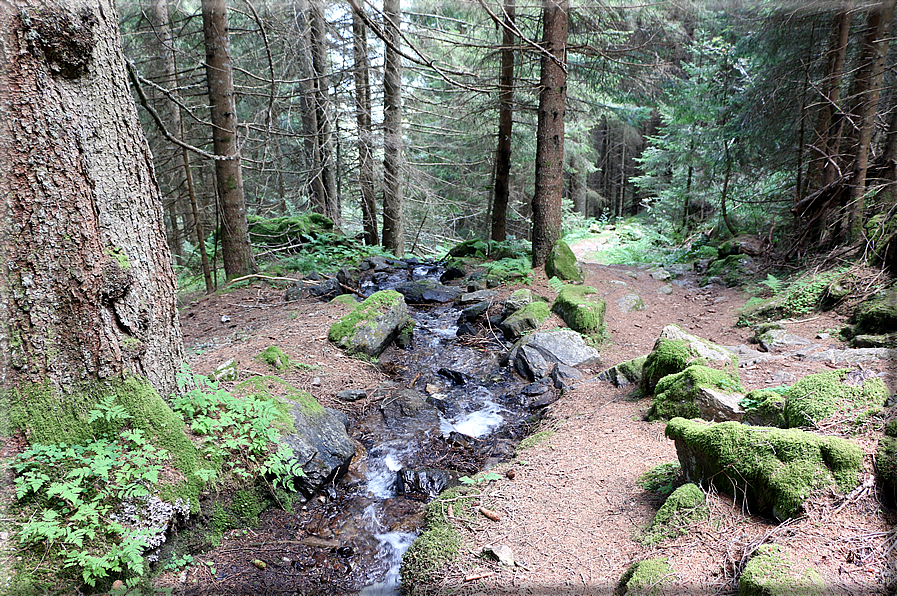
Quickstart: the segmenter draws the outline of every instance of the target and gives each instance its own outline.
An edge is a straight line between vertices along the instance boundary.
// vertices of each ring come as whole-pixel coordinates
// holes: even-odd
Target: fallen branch
[[[486,578],[496,574],[493,572],[486,572],[482,573],[474,574],[466,576],[463,581],[468,582]]]

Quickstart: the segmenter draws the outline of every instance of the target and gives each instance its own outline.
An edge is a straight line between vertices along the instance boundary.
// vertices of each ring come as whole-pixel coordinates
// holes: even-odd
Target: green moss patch
[[[587,335],[599,335],[605,332],[604,316],[605,318],[606,303],[599,295],[595,288],[588,286],[563,285],[552,307],[552,311],[558,314],[570,328]]]
[[[689,336],[693,339],[660,337],[655,344],[653,351],[647,356],[642,370],[641,387],[646,394],[653,393],[658,382],[665,376],[681,372],[691,365],[702,365],[724,371],[737,386],[741,384],[737,369],[737,357],[724,349],[700,338]],[[681,334],[681,330],[672,326],[677,334]],[[712,354],[714,358],[702,356],[702,353],[706,355]]]
[[[784,409],[785,403],[784,393],[788,391],[788,387],[768,388],[751,391],[741,400],[740,405],[745,411],[745,421],[755,425],[766,426],[785,427]]]
[[[667,558],[654,558],[636,562],[628,568],[621,578],[615,591],[617,596],[655,596],[661,594],[663,587],[672,581],[674,574]]]
[[[812,494],[833,487],[845,492],[857,486],[857,475],[862,469],[863,452],[855,443],[836,437],[825,437],[794,429],[780,429],[765,427],[752,427],[735,422],[711,423],[675,418],[666,426],[666,436],[675,441],[678,455],[687,479],[691,481],[709,480],[720,490],[744,498],[758,512],[771,510],[776,518],[785,519],[796,515],[803,502]]]
[[[232,392],[237,397],[253,397],[272,402],[277,407],[279,418],[283,425],[280,430],[293,430],[293,421],[289,413],[291,407],[283,399],[301,404],[303,412],[307,414],[322,413],[325,409],[312,395],[295,387],[275,376],[257,376],[242,382],[235,386]]]
[[[278,371],[283,371],[289,369],[291,366],[290,358],[284,353],[282,349],[275,345],[272,345],[267,348],[255,358],[257,360],[267,365],[271,368]]]
[[[714,277],[721,277],[727,286],[735,286],[741,284],[752,275],[751,270],[753,260],[748,255],[736,254],[731,254],[723,258],[712,262],[709,267],[706,276],[707,278]]]
[[[503,333],[511,339],[515,340],[530,331],[537,329],[548,317],[550,313],[548,304],[541,301],[534,301],[522,307],[501,322],[500,327]]]
[[[569,245],[562,240],[557,242],[548,256],[545,265],[545,272],[547,277],[557,277],[558,279],[582,283],[584,280],[583,272],[576,258]]]
[[[871,372],[860,370],[841,369],[806,376],[793,385],[784,396],[783,416],[786,427],[812,426],[816,422],[836,414],[847,414],[863,412],[872,408],[882,408],[889,392],[881,379]]]
[[[677,462],[673,463],[666,463],[655,466],[641,475],[637,481],[638,486],[650,493],[665,497],[669,496],[674,490],[683,484],[681,465]]]
[[[328,336],[330,341],[346,349],[352,349],[352,341],[361,328],[366,327],[372,330],[376,330],[378,326],[378,317],[401,305],[404,309],[404,297],[399,292],[392,290],[383,290],[374,293],[362,302],[356,305],[352,311],[331,326]],[[407,320],[407,312],[404,316]],[[379,354],[368,354],[372,356]]]
[[[691,523],[696,520],[705,519],[709,516],[709,510],[706,504],[706,496],[696,484],[688,483],[676,489],[666,500],[656,514],[642,541],[645,546],[656,545],[666,539],[686,534]]]
[[[827,594],[824,582],[819,573],[811,568],[797,566],[789,560],[785,551],[778,545],[767,544],[759,546],[746,565],[739,580],[739,596],[791,596],[795,594],[802,596],[813,596]]]
[[[897,285],[893,285],[889,289],[858,305],[854,314],[858,329],[864,333],[879,334],[897,330]]]
[[[675,417],[696,418],[702,415],[696,399],[698,391],[702,388],[708,388],[729,393],[742,391],[740,385],[725,372],[714,369],[701,365],[691,365],[681,372],[665,376],[657,383],[653,404],[647,416],[649,420],[669,419]]]
[[[165,449],[172,455],[171,465],[182,477],[180,482],[163,488],[162,499],[173,501],[177,498],[189,499],[194,512],[198,511],[198,494],[204,484],[197,475],[198,470],[206,467],[199,452],[184,433],[184,422],[159,395],[147,380],[133,376],[125,376],[76,385],[71,392],[63,394],[46,385],[22,384],[12,392],[10,418],[12,426],[24,430],[31,445],[82,444],[92,441],[94,437],[118,433],[126,427],[142,431],[153,447]],[[130,417],[126,420],[108,420],[101,418],[89,423],[89,411],[111,396],[113,406],[120,408]]]
[[[270,218],[264,218],[257,216],[248,216],[248,231],[250,240],[254,245],[277,246],[309,242],[321,234],[332,231],[334,227],[332,221],[325,216],[313,212],[301,215]]]
[[[341,294],[330,300],[330,304],[338,304],[350,307],[355,308],[359,303],[355,296],[351,294]]]

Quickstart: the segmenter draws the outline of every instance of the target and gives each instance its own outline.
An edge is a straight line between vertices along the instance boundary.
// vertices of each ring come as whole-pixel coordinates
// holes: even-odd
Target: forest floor
[[[807,564],[821,573],[832,594],[886,594],[895,577],[895,514],[882,508],[873,490],[850,502],[829,494],[807,504],[805,515],[784,524],[746,512],[725,495],[709,494],[710,519],[693,523],[688,533],[655,546],[643,546],[639,539],[663,501],[638,486],[637,478],[655,465],[678,460],[673,443],[664,437],[664,423],[643,420],[651,400],[631,397],[632,388],[617,388],[594,377],[601,369],[649,352],[664,326],[675,323],[691,333],[726,346],[746,344],[751,330],[734,326],[746,296],[738,290],[714,285],[702,288],[692,281],[675,281],[671,295],[658,291],[669,282],[654,281],[645,269],[590,263],[596,247],[585,240],[573,246],[586,271],[586,282],[606,296],[609,340],[602,349],[603,364],[586,371],[587,379],[552,405],[541,426],[544,439],[497,468],[500,473],[513,468],[514,476],[483,484],[483,505],[500,513],[500,521],[458,528],[464,539],[461,557],[447,569],[441,587],[454,594],[610,594],[629,564],[649,557],[667,557],[675,574],[664,594],[735,594],[737,575],[750,553],[763,541],[781,544],[795,564]],[[340,409],[356,420],[376,404],[363,400],[350,405],[336,400],[335,393],[348,388],[372,389],[388,379],[389,351],[380,360],[380,368],[349,357],[326,340],[330,325],[348,311],[345,306],[310,300],[283,302],[283,290],[266,286],[244,288],[190,302],[180,315],[192,371],[207,374],[223,361],[234,358],[243,374],[266,373],[254,357],[275,342],[295,361],[315,367],[310,370],[296,369],[282,378],[315,396],[325,406]],[[236,556],[244,567],[253,555],[247,544],[266,543],[266,516],[259,528],[228,534],[219,548],[194,558],[209,563],[159,577],[159,585],[174,588],[175,593],[231,593],[208,569],[234,563]],[[809,373],[834,368],[831,364],[788,358],[739,369],[745,390],[788,384]],[[808,338],[844,325],[844,318],[832,312],[786,323],[789,332]],[[483,545],[508,545],[518,565],[506,568],[481,557]],[[854,438],[866,452],[866,474],[872,474],[872,458],[881,429],[870,428]],[[623,313],[615,301],[627,292],[638,292],[648,309]],[[542,276],[529,287],[547,297],[554,294]],[[835,339],[824,339],[824,347],[845,347]],[[561,324],[553,315],[544,327]],[[499,300],[516,288],[503,288]]]

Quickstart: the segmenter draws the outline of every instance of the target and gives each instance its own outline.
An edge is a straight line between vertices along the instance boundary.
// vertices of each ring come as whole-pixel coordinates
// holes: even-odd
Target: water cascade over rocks
[[[424,503],[446,488],[459,484],[459,476],[470,475],[512,456],[514,447],[543,412],[578,375],[569,365],[594,364],[599,354],[583,345],[578,335],[538,338],[529,346],[517,348],[509,363],[507,356],[511,343],[502,344],[494,334],[467,335],[485,323],[490,313],[501,314],[501,304],[492,304],[494,292],[463,293],[458,286],[445,286],[438,281],[445,270],[437,264],[407,260],[372,258],[363,263],[361,272],[341,272],[341,279],[357,283],[357,292],[364,297],[388,288],[402,293],[414,324],[413,340],[407,349],[390,348],[380,356],[379,363],[394,379],[369,393],[367,414],[350,425],[350,435],[360,443],[347,475],[337,482],[326,499],[308,505],[316,513],[300,515],[300,524],[314,520],[308,532],[324,539],[321,545],[331,547],[325,556],[339,556],[348,570],[344,588],[367,596],[398,595],[400,558],[416,536],[422,523]],[[537,352],[540,363],[534,374],[516,352]],[[364,396],[347,394],[340,399],[357,400]],[[551,353],[551,345],[558,342],[559,357]],[[527,379],[515,374],[515,368],[526,371]]]

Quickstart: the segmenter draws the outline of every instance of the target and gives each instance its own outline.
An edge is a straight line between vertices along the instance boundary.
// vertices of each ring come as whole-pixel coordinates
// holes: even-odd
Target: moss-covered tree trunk
[[[533,200],[533,226],[532,231],[533,267],[543,266],[554,245],[560,237],[561,227],[561,201],[563,188],[564,138],[564,123],[566,92],[566,49],[568,22],[567,13],[569,9],[567,0],[546,0],[543,10],[543,37],[542,46],[547,50],[541,57],[540,94],[538,117],[535,183],[535,194]]]
[[[0,197],[0,389],[34,420],[28,399],[36,393],[51,394],[56,411],[84,401],[76,395],[83,385],[118,379],[129,373],[147,378],[163,396],[175,388],[175,376],[184,356],[175,300],[175,280],[163,226],[161,202],[150,155],[127,84],[113,0],[20,0],[0,4]]]

